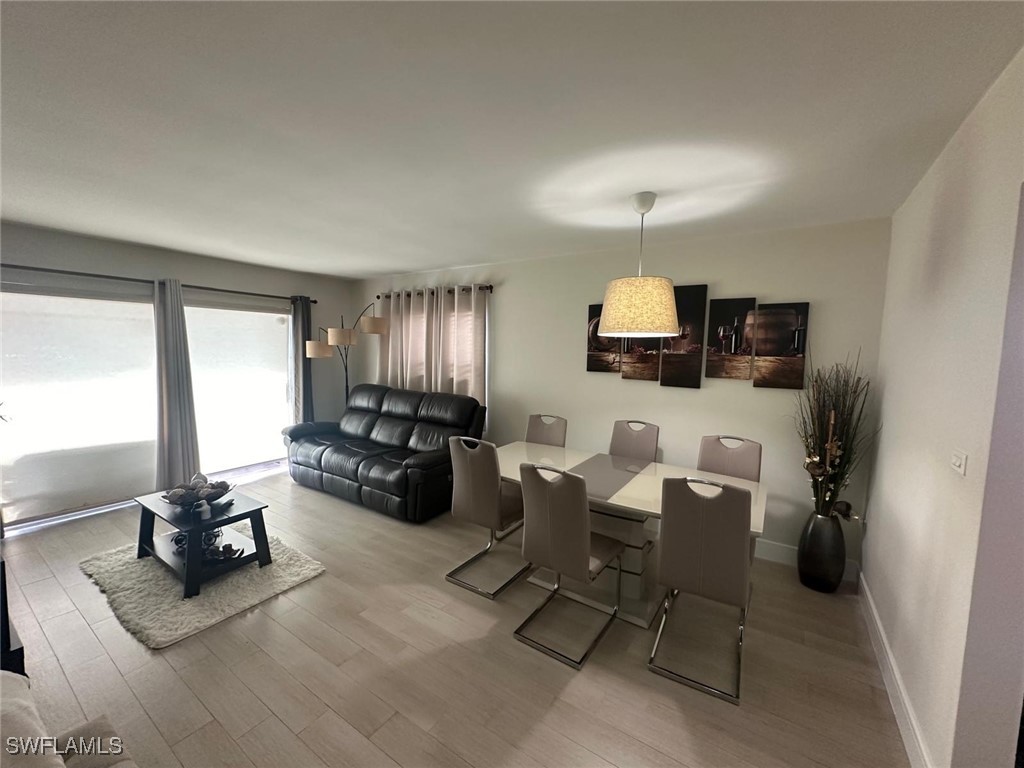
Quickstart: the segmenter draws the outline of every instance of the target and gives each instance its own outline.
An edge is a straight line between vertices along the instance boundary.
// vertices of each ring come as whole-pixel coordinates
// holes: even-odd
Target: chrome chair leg
[[[491,532],[494,534],[494,538],[498,541],[502,541],[513,533],[521,528],[524,524],[524,519],[520,519],[503,531],[495,532]]]
[[[560,591],[560,585],[561,575],[556,573],[554,586],[546,598],[514,631],[514,637],[529,646],[577,670],[581,669],[610,627],[617,615],[621,600],[621,556],[616,556],[617,568],[616,600],[607,619],[595,637],[590,643],[581,658],[573,658],[539,642],[527,636],[524,630],[556,596],[560,595],[575,602],[584,604],[571,595]]]
[[[655,641],[650,654],[648,665],[650,671],[679,683],[683,684],[736,705],[740,704],[740,690],[742,674],[743,638],[746,618],[749,608],[749,594],[746,608],[742,608],[738,628],[737,657],[737,684],[735,694],[727,692],[685,676],[661,666],[656,663],[655,659],[671,607],[678,594],[678,590],[673,590],[666,596],[663,606],[662,615]]]
[[[458,577],[457,574],[482,558],[489,553],[496,542],[502,540],[516,530],[523,523],[519,522],[499,534],[492,530],[489,535],[489,540],[484,549],[474,555],[446,574],[444,579],[456,585],[492,600],[532,567],[530,563],[525,564],[508,579],[496,588],[493,592],[489,592]]]

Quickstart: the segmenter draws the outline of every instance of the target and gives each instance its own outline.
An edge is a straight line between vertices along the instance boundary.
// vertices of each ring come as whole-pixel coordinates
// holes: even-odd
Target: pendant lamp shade
[[[355,329],[335,328],[328,328],[328,345],[333,346],[349,346],[357,344],[357,333]]]
[[[357,326],[360,332],[367,334],[382,335],[388,333],[389,328],[388,323],[388,319],[384,317],[379,317],[363,316],[359,321]]]
[[[631,199],[634,210],[640,215],[640,243],[637,276],[614,279],[607,284],[598,331],[599,336],[626,338],[652,338],[678,336],[680,331],[675,302],[673,283],[669,278],[657,276],[644,276],[642,272],[644,217],[653,207],[657,198],[657,193],[648,191],[634,194]]]
[[[650,338],[675,336],[680,333],[672,281],[668,278],[656,276],[639,276],[614,279],[607,284],[598,332],[600,336],[619,337]]]
[[[333,355],[332,347],[328,344],[317,340],[309,340],[305,342],[305,356],[308,358],[327,358]]]

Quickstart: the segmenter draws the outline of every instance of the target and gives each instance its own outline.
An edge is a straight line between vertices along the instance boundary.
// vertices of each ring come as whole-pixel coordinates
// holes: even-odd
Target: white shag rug
[[[132,544],[90,557],[80,563],[81,570],[92,579],[105,594],[112,610],[123,627],[148,647],[156,649],[165,647],[203,630],[324,572],[322,564],[280,541],[277,537],[268,536],[273,563],[263,568],[252,563],[202,585],[200,595],[183,600],[183,584],[164,566],[150,557],[140,559],[136,557],[137,546]]]

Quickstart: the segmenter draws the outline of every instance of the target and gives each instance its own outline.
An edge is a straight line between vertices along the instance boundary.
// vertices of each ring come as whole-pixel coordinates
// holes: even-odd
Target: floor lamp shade
[[[672,281],[668,278],[655,276],[639,276],[614,279],[607,284],[598,332],[598,335],[614,337],[666,337],[679,335],[679,327]]]
[[[363,316],[359,321],[357,326],[360,332],[367,334],[382,335],[388,333],[389,328],[388,323],[388,319],[384,317],[375,317]]]
[[[305,356],[308,358],[323,358],[330,357],[334,354],[331,346],[323,342],[315,340],[309,340],[305,342]]]
[[[355,329],[335,328],[328,328],[328,344],[332,346],[350,346],[357,344],[357,333]]]

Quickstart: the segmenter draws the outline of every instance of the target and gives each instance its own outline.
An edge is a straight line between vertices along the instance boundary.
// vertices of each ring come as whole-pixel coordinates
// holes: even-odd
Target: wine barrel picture
[[[705,374],[708,378],[720,378],[750,380],[753,374],[753,347],[756,330],[756,298],[751,298],[711,299],[706,339],[707,351]]]
[[[620,359],[621,341],[617,338],[603,337],[598,335],[598,331],[603,304],[593,304],[588,306],[587,355],[587,372],[611,372],[618,373],[620,369]]]
[[[756,324],[753,332],[754,340],[754,387],[802,389],[804,385],[804,367],[807,343],[809,303],[790,303],[760,304],[756,311]]]
[[[707,309],[707,284],[675,286],[674,291],[679,332],[676,336],[665,338],[661,345],[660,386],[699,388],[701,384],[703,363],[705,318]]]

